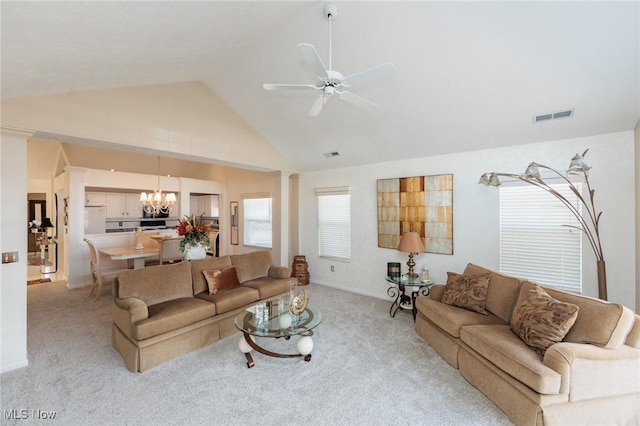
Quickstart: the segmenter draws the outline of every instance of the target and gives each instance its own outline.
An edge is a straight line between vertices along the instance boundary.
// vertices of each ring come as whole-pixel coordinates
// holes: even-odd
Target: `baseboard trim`
[[[25,359],[5,366],[1,366],[0,373],[3,373],[21,368],[28,366],[28,359]]]
[[[340,290],[349,292],[366,296],[373,297],[377,299],[384,300],[386,301],[391,299],[382,297],[378,294],[376,294],[364,291],[357,290],[346,288],[335,283],[314,280],[309,283],[314,284],[321,285],[333,288]]]

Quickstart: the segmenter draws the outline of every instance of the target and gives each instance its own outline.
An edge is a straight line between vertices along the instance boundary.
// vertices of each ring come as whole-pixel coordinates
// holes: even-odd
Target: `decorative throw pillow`
[[[463,275],[451,272],[448,272],[447,282],[441,300],[442,303],[459,307],[474,311],[486,315],[489,313],[485,310],[490,273],[486,274],[474,276]]]
[[[207,282],[209,290],[209,294],[214,295],[220,290],[230,289],[240,286],[235,266],[225,268],[212,270],[204,270],[203,273]]]
[[[543,355],[552,344],[562,341],[575,322],[578,314],[579,309],[577,305],[558,301],[545,292],[539,285],[533,285],[515,308],[511,320],[510,327],[517,336],[526,344],[534,349],[538,354]]]

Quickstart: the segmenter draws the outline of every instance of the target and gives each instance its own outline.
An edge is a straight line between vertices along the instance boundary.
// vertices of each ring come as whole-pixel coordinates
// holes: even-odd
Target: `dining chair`
[[[212,256],[215,257],[217,256],[216,247],[216,241],[219,234],[219,231],[210,231],[209,233],[210,247],[207,251],[207,254]]]
[[[100,261],[100,254],[93,242],[89,239],[85,238],[84,240],[87,244],[89,248],[91,261],[90,263],[90,267],[93,279],[93,284],[89,296],[93,295],[95,290],[96,292],[95,300],[99,300],[102,295],[102,288],[104,280],[114,279],[121,270],[129,269],[125,267],[115,266],[101,266]]]
[[[180,249],[180,242],[182,239],[180,236],[175,238],[164,238],[160,243],[159,260],[159,264],[172,263],[182,261],[184,257],[184,253]]]

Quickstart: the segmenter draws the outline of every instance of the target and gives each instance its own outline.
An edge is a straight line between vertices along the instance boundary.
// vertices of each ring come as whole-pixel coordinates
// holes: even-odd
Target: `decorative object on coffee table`
[[[308,285],[310,276],[308,270],[308,265],[306,259],[304,255],[296,255],[293,260],[291,277],[296,278],[298,282],[298,285]]]
[[[523,174],[518,174],[497,172],[483,173],[478,183],[496,187],[501,185],[499,177],[506,177],[518,180],[538,187],[548,192],[560,201],[578,220],[579,226],[565,225],[581,230],[585,235],[596,257],[599,298],[603,300],[607,300],[606,268],[599,233],[599,222],[602,212],[596,211],[594,203],[594,191],[590,186],[588,175],[591,168],[585,161],[583,157],[587,154],[588,149],[581,155],[577,153],[572,159],[567,170],[567,175],[582,175],[589,195],[588,200],[583,196],[576,186],[568,177],[551,167],[534,162],[530,163]],[[544,181],[540,173],[540,169],[547,170],[552,173],[552,178],[559,179],[567,183],[583,207],[582,212],[561,194]]]

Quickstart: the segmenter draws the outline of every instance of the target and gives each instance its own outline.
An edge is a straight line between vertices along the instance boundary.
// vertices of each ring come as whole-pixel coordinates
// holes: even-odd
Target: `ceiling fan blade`
[[[339,93],[341,99],[358,107],[365,108],[377,107],[377,104],[374,103],[360,96],[348,91],[343,91]]]
[[[267,90],[318,90],[322,88],[313,85],[299,84],[263,84],[263,88]]]
[[[318,116],[324,107],[328,99],[329,98],[324,96],[324,94],[323,94],[316,99],[309,112],[309,116]]]
[[[299,43],[298,45],[306,61],[311,67],[317,78],[322,79],[328,78],[328,75],[326,67],[323,64],[314,46],[310,44],[306,43]]]
[[[389,75],[394,71],[396,67],[393,63],[385,63],[375,67],[346,77],[343,82],[347,88],[348,87],[358,84],[360,84],[385,77]]]

